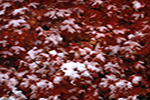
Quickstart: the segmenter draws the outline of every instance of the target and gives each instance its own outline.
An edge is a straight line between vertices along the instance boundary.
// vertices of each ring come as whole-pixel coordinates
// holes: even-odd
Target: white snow
[[[117,43],[119,44],[123,42],[124,41],[126,41],[126,39],[122,37],[118,37],[116,40]]]
[[[73,33],[77,30],[82,28],[78,25],[74,23],[75,19],[71,18],[69,18],[69,19],[62,22],[63,25],[60,26],[60,28],[62,31],[67,30],[72,33]]]
[[[59,44],[57,43],[63,40],[63,38],[58,34],[51,34],[51,35],[46,37],[45,40],[44,44],[45,42],[45,44],[50,42],[50,41],[54,42],[52,43],[56,45]]]
[[[87,77],[91,77],[90,73],[87,71],[84,72],[80,75]]]
[[[73,93],[73,92],[77,91],[77,88],[73,88],[68,90],[69,93]]]
[[[3,48],[4,47],[8,44],[6,40],[2,40],[1,39],[0,44],[2,44]]]
[[[130,8],[130,6],[128,5],[122,5],[122,10],[124,10],[128,8]]]
[[[107,24],[107,26],[109,29],[113,29],[113,26],[111,24]]]
[[[13,56],[13,53],[12,53],[8,51],[4,51],[0,52],[0,54],[2,54],[3,59],[4,58],[7,58],[7,56]]]
[[[59,11],[55,14],[60,17],[69,16],[71,15],[72,11],[64,9],[59,9]]]
[[[18,84],[18,80],[14,78],[10,78],[8,84],[9,87],[12,88]]]
[[[135,35],[138,36],[143,37],[144,35],[142,32],[138,31],[137,30]],[[146,25],[145,24],[145,26],[146,26]],[[148,26],[149,26],[149,25],[148,24]]]
[[[0,16],[1,15],[5,14],[5,10],[1,10],[0,12]]]
[[[84,47],[83,49],[87,52],[91,52],[92,50],[92,49],[88,47]]]
[[[123,70],[119,65],[118,63],[113,64],[112,62],[108,62],[108,63],[104,65],[105,72],[106,71],[108,71],[112,73],[117,74],[115,73],[122,74],[119,72],[123,72]]]
[[[145,29],[150,29],[150,25],[144,25],[144,28],[143,26],[142,31],[147,30]],[[143,34],[142,33],[142,35],[143,35]]]
[[[105,60],[104,54],[100,53],[95,57],[97,58],[104,62]]]
[[[22,77],[27,73],[29,72],[27,71],[23,71],[25,72],[21,72],[17,73],[17,75],[20,79]]]
[[[140,96],[136,94],[137,95],[128,96],[128,98],[119,98],[116,100],[137,100],[137,96]]]
[[[26,96],[22,93],[23,92],[15,89],[17,88],[13,88],[12,91],[15,95],[23,99],[27,99]]]
[[[133,6],[134,9],[137,10],[142,7],[144,7],[144,5],[143,5],[139,2],[136,0],[132,2]]]
[[[47,87],[48,84],[49,88],[53,88],[54,87],[52,83],[53,82],[46,81],[48,80],[41,80],[35,84],[39,87]]]
[[[131,82],[128,81],[123,79],[119,79],[116,81],[113,80],[114,84],[109,84],[109,86],[108,86],[110,90],[110,94],[109,92],[110,96],[109,94],[109,99],[111,99],[115,97],[115,93],[118,92],[123,92],[132,88],[133,87],[131,83]],[[107,85],[109,83],[108,81]]]
[[[23,8],[16,9],[11,13],[14,15],[21,14],[25,14],[24,10],[25,10],[29,9],[27,7],[23,7]]]
[[[99,72],[100,70],[94,66],[93,66],[89,64],[88,63],[87,68],[93,71]]]
[[[105,26],[102,26],[95,28],[101,32],[104,32],[108,30]]]
[[[60,57],[64,57],[64,53],[58,53],[59,58]]]
[[[63,17],[70,16],[72,12],[72,10],[71,12],[68,8],[67,10],[65,9],[57,9],[53,10],[55,9],[49,9],[51,10],[43,15],[45,16],[49,16],[51,19],[53,17],[55,19],[58,17]]]
[[[79,48],[80,54],[81,56],[85,56],[87,54],[86,50]]]
[[[39,87],[43,87],[42,86],[46,85],[46,84],[45,80],[42,80],[38,82],[35,84]]]
[[[118,53],[119,49],[120,51],[120,46],[118,45],[114,45],[116,46],[109,45],[111,46],[104,48],[107,50],[111,50],[110,54],[112,55]]]
[[[49,16],[51,19],[54,15],[55,16],[56,12],[57,11],[50,11],[46,13],[45,12],[44,16]],[[53,17],[55,18],[57,17]]]
[[[99,5],[103,3],[103,1],[101,0],[92,0],[94,3],[91,5],[94,6],[98,4]]]
[[[38,81],[38,79],[36,75],[27,75],[28,79],[36,81],[37,79]]]
[[[11,6],[11,4],[7,2],[6,3],[2,3],[0,6],[1,7],[2,5],[3,9],[7,9],[6,8]]]
[[[108,5],[107,10],[111,10],[112,9],[116,11],[117,10],[118,10],[116,6],[114,5]]]
[[[125,80],[120,80],[114,84],[116,85],[116,86],[121,88],[125,87],[123,88],[132,88],[133,87],[131,83],[132,82],[129,82]]]
[[[128,39],[131,39],[135,37],[133,34],[129,34],[128,37]]]
[[[133,16],[135,20],[137,20],[141,17],[142,18],[144,18],[144,14],[138,13],[134,13],[133,15],[132,13],[132,18]]]
[[[133,66],[137,69],[145,69],[145,66],[141,65],[145,63],[143,61],[139,61]]]
[[[3,80],[8,80],[9,79],[9,75],[8,74],[4,74],[0,73],[0,82],[5,81]]]
[[[15,54],[20,54],[20,51],[26,51],[25,48],[18,46],[13,46],[9,49],[12,50],[13,50]]]
[[[122,98],[117,99],[120,100],[126,100],[128,99]]]
[[[65,26],[60,26],[62,31],[67,30],[72,33],[76,32],[75,31],[75,29],[74,29],[69,25],[63,25]]]
[[[67,20],[63,21],[63,24],[74,24],[75,19],[71,18],[70,18]]]
[[[57,55],[57,51],[56,50],[53,50],[49,51],[49,55],[50,54],[54,56]]]
[[[54,87],[52,83],[53,82],[48,82],[48,84],[46,84],[50,87],[48,88],[53,88]]]
[[[116,76],[112,74],[110,75],[106,75],[106,78],[102,78],[102,82],[99,83],[99,86],[103,88],[105,88],[109,86],[109,84],[110,86],[109,81],[115,81],[119,79],[117,78],[116,77]]]
[[[63,79],[63,77],[57,76],[56,76],[53,81],[55,84],[59,84]]]
[[[32,59],[36,58],[37,54],[41,53],[43,50],[44,49],[37,49],[37,47],[33,47],[33,49],[29,50],[27,53],[27,55],[28,53],[31,58]]]
[[[142,80],[142,77],[140,76],[135,76],[134,74],[132,81],[132,83],[137,84]]]
[[[27,22],[23,19],[16,19],[18,20],[13,20],[9,21],[9,24],[5,25],[5,28],[7,28],[12,25],[13,27],[17,27],[21,25],[21,23],[25,23]]]
[[[0,100],[7,100],[9,99],[5,96],[1,97],[0,96]]]
[[[106,78],[109,80],[114,80],[114,81],[118,79],[115,75],[111,74],[112,75],[106,75]]]
[[[138,47],[142,46],[138,43],[134,41],[128,40],[130,41],[126,41],[124,44],[124,45],[128,45],[132,48],[137,47],[135,46],[140,46]]]
[[[69,63],[65,63],[61,66],[61,70],[65,73],[65,76],[69,76],[71,78],[75,79],[76,78],[80,78],[80,75],[77,73],[80,72],[86,71],[85,65],[81,63],[77,62],[67,62]]]
[[[96,33],[96,37],[97,39],[100,38],[105,37],[105,34],[101,33]]]
[[[48,58],[49,56],[49,54],[45,53],[40,53],[41,56]]]
[[[33,72],[40,67],[36,64],[38,64],[42,61],[37,61],[35,62],[37,63],[33,62],[29,64],[29,69],[30,67],[31,72]]]
[[[47,100],[49,99],[41,98],[38,100]]]
[[[113,32],[118,35],[119,34],[125,34],[126,31],[130,31],[129,30],[124,28],[125,29],[114,29]]]
[[[40,4],[36,2],[33,2],[27,5],[30,7],[31,6],[35,8],[36,9],[38,7],[36,6]]]

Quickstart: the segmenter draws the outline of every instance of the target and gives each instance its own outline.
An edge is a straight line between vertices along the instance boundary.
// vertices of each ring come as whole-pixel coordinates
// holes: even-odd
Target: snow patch
[[[18,46],[13,46],[9,49],[12,50],[13,50],[15,54],[20,54],[20,51],[26,51],[25,48]]]
[[[103,3],[103,1],[101,0],[91,0],[95,2],[91,5],[94,6],[98,4],[99,5]]]
[[[9,21],[9,24],[5,25],[5,28],[7,28],[12,25],[13,27],[17,27],[21,25],[21,23],[25,23],[27,22],[23,19],[16,19],[18,20],[13,20]]]
[[[39,87],[46,87],[48,84],[49,88],[53,88],[54,87],[52,83],[53,82],[50,82],[46,80],[42,80],[38,82],[35,84]]]
[[[22,93],[23,92],[15,89],[17,88],[13,88],[12,92],[17,96],[23,99],[27,99],[26,96]]]
[[[36,10],[38,4],[39,6],[39,3],[38,3],[34,2],[27,5],[30,7],[30,6],[35,8]]]
[[[115,86],[122,88],[122,87],[127,88],[132,88],[133,87],[131,83],[132,82],[129,82],[125,80],[120,80],[114,84],[117,85]]]
[[[126,41],[124,44],[124,45],[128,45],[132,48],[136,47],[137,46],[141,47],[142,46],[138,43],[134,41],[128,40],[130,41]]]
[[[105,60],[104,54],[101,53],[97,55],[96,58],[97,58],[104,62]]]
[[[138,10],[140,8],[144,7],[146,5],[142,5],[140,2],[136,1],[133,1],[132,4],[133,4],[133,8],[136,10]]]
[[[53,81],[55,84],[59,84],[63,79],[63,77],[56,76]]]
[[[16,75],[20,78],[23,77],[27,72],[28,74],[28,71],[23,71],[25,72],[20,72]]]
[[[21,14],[25,14],[24,10],[25,10],[29,9],[27,7],[23,7],[23,8],[16,9],[11,13],[14,15]]]
[[[56,50],[53,50],[49,51],[49,55],[50,54],[54,56],[57,55],[57,51]]]
[[[117,43],[119,44],[123,42],[124,41],[126,41],[126,39],[122,37],[118,37],[116,40]]]
[[[72,13],[72,11],[64,9],[57,9],[53,10],[55,9],[49,9],[51,10],[43,15],[46,16],[50,16],[48,17],[56,19],[58,17],[67,17],[71,15]]]
[[[6,3],[2,3],[0,6],[1,7],[2,5],[3,9],[7,9],[6,8],[11,6],[11,4],[7,2]]]
[[[101,32],[109,31],[107,30],[109,29],[104,26],[100,26],[100,27],[95,28]]]
[[[60,26],[62,31],[67,30],[72,33],[76,32],[75,31],[75,29],[73,29],[70,25],[66,25],[64,26]]]
[[[13,56],[13,53],[12,53],[8,51],[4,51],[0,52],[0,54],[2,54],[3,59],[4,58],[7,58],[9,56]]]
[[[61,66],[61,70],[65,73],[65,76],[68,76],[73,79],[78,78],[80,78],[80,75],[77,73],[86,71],[85,65],[81,63],[77,62],[68,62],[70,63],[66,63]]]
[[[32,59],[36,58],[37,54],[41,53],[43,50],[44,49],[37,49],[37,47],[33,47],[33,49],[29,50],[27,53],[31,58]]]
[[[13,89],[18,83],[19,83],[17,79],[13,78],[10,78],[8,84],[6,85],[10,86],[8,87]]]
[[[90,65],[87,65],[87,68],[93,71],[99,72],[99,69],[94,66]]]
[[[57,45],[58,43],[59,42],[63,40],[63,38],[58,34],[51,34],[51,35],[46,37],[45,39],[46,39],[44,43],[46,43],[44,44],[50,43],[51,40],[53,44]]]
[[[1,43],[3,47],[7,46],[7,44],[8,44],[6,40],[2,40],[1,42],[0,40],[0,45]]]
[[[114,29],[113,32],[118,35],[119,34],[125,34],[126,31],[130,31],[127,29]]]
[[[5,10],[1,10],[0,12],[0,16],[1,15],[5,14]]]
[[[131,35],[128,35],[128,39],[131,39],[135,37],[133,34],[129,34]]]
[[[107,50],[111,50],[110,55],[114,55],[114,54],[118,53],[119,49],[120,51],[120,46],[118,45],[114,45],[116,46],[109,45],[111,46],[104,48]]]
[[[79,29],[81,29],[81,27],[73,22],[76,20],[72,18],[69,18],[69,19],[62,22],[63,25],[60,26],[60,28],[62,31],[66,30],[72,33],[73,33]]]
[[[43,98],[39,98],[39,100],[49,100],[44,98]]]
[[[112,73],[116,74],[116,73],[121,75],[120,71],[121,72],[123,72],[123,70],[119,65],[118,63],[113,64],[112,62],[108,62],[108,63],[104,65],[105,72],[106,71],[108,71]]]
[[[134,74],[132,81],[132,83],[137,84],[142,80],[142,77],[140,76],[135,76]]]

